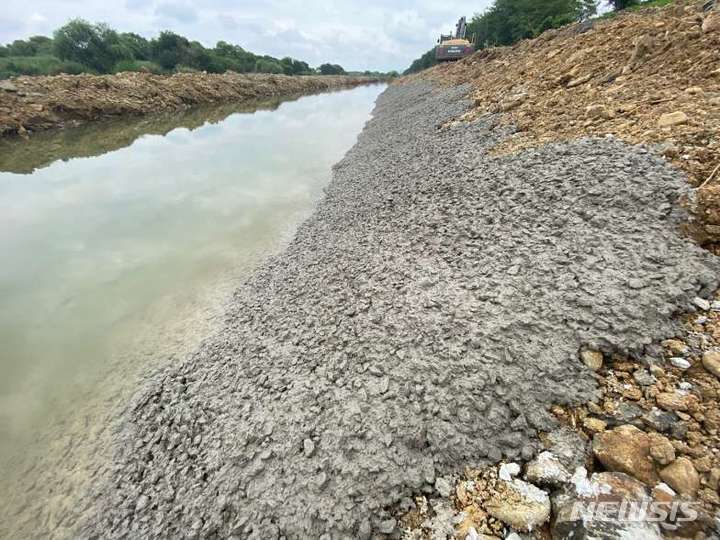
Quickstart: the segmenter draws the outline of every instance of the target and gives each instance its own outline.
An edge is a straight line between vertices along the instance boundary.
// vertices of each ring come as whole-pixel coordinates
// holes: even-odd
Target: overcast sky
[[[148,37],[155,36],[160,30],[170,29],[206,45],[214,45],[219,39],[235,43],[253,52],[268,54],[278,57],[289,56],[308,61],[313,67],[325,62],[338,63],[351,70],[403,70],[414,59],[433,46],[439,34],[452,31],[458,18],[463,15],[469,18],[476,12],[482,12],[492,0],[461,1],[457,0],[264,0],[79,0],[6,0],[0,14],[0,44],[37,34],[48,35],[71,18],[79,17],[95,22],[105,22],[119,31],[133,31]]]

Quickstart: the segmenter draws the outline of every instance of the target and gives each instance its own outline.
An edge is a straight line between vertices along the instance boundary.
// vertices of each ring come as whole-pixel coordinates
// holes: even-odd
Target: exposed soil
[[[553,141],[571,140],[580,137],[613,134],[630,143],[656,144],[663,154],[686,173],[692,186],[706,185],[698,193],[697,213],[701,223],[692,231],[702,243],[720,240],[720,68],[720,23],[703,27],[702,1],[685,6],[683,2],[664,8],[622,13],[615,18],[548,31],[536,39],[523,41],[511,47],[485,49],[459,62],[441,65],[409,77],[405,80],[427,79],[450,85],[469,83],[473,86],[474,108],[464,118],[472,118],[487,112],[506,112],[504,121],[517,127],[519,132],[495,148],[495,153],[507,153]],[[712,15],[720,20],[720,11]]]
[[[79,124],[105,118],[139,115],[182,109],[204,104],[235,103],[337,89],[375,82],[372,78],[343,76],[296,76],[228,73],[224,74],[187,73],[164,76],[143,73],[122,73],[102,76],[88,75],[25,76],[0,82],[0,137],[25,136],[33,132]]]

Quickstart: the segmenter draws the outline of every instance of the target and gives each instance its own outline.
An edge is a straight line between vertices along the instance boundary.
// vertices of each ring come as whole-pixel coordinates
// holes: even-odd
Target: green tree
[[[335,64],[326,63],[319,66],[319,70],[320,74],[325,75],[342,75],[346,74],[345,70],[339,65]]]
[[[435,53],[435,47],[425,53],[419,58],[412,62],[411,66],[403,73],[406,75],[418,72],[433,66],[433,65],[437,64]]]
[[[157,38],[151,41],[151,49],[152,59],[165,69],[173,69],[178,65],[186,63],[189,55],[190,43],[186,38],[170,31],[163,31]]]
[[[119,40],[122,45],[131,55],[132,59],[145,61],[149,60],[151,55],[150,42],[140,35],[133,33],[121,33],[119,36]]]
[[[55,31],[53,41],[53,51],[58,58],[79,63],[99,72],[104,73],[110,72],[117,61],[123,58],[123,55],[128,54],[120,43],[117,33],[104,24],[92,24],[80,19],[75,19]]]
[[[28,40],[28,41],[19,39],[14,41],[7,46],[9,52],[9,56],[32,56],[36,55],[38,48],[36,44]]]
[[[255,69],[256,72],[263,73],[282,74],[283,70],[282,66],[278,60],[268,56],[264,56],[257,59]]]
[[[615,11],[619,11],[635,5],[639,5],[639,0],[607,0],[608,4],[612,6]]]

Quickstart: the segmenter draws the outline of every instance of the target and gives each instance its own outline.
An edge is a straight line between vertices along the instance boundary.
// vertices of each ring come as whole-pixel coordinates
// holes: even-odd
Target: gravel
[[[650,151],[607,139],[555,144],[507,157],[489,157],[487,150],[514,132],[494,115],[469,122],[448,122],[467,111],[466,88],[443,89],[422,83],[390,86],[379,99],[371,121],[335,171],[324,199],[284,253],[268,261],[235,296],[223,327],[182,364],[154,375],[129,409],[117,435],[117,453],[111,482],[97,487],[98,510],[82,533],[107,537],[249,537],[253,538],[366,537],[395,527],[387,508],[416,491],[431,492],[437,477],[502,457],[527,459],[537,451],[537,432],[553,427],[549,405],[582,403],[596,396],[593,375],[578,357],[581,349],[640,352],[651,339],[672,335],[676,327],[670,316],[717,287],[718,261],[679,235],[682,214],[677,203],[686,188],[683,176]]]

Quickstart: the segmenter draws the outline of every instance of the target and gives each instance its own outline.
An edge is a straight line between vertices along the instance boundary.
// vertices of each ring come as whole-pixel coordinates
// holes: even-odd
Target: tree
[[[282,68],[284,74],[289,75],[296,75],[310,72],[311,70],[310,66],[305,62],[300,61],[293,59],[289,57],[286,57],[280,60],[280,64]]]
[[[14,41],[7,46],[10,56],[34,56],[37,52],[37,45],[29,41],[19,39]]]
[[[255,68],[255,72],[263,73],[282,74],[283,70],[282,66],[278,60],[268,56],[264,56],[257,59]]]
[[[607,0],[607,3],[612,6],[615,11],[619,11],[625,9],[634,5],[638,5],[640,1],[636,0]]]
[[[132,59],[145,61],[150,59],[151,51],[149,41],[140,35],[133,33],[121,33],[119,36],[119,41],[132,56]]]
[[[438,63],[435,56],[435,49],[433,48],[425,53],[419,58],[412,62],[411,66],[404,72],[405,75],[418,72],[433,66]]]
[[[325,63],[320,66],[319,69],[320,74],[325,75],[342,75],[346,74],[345,70],[339,65],[335,64]]]
[[[122,58],[124,54],[128,54],[122,46],[116,32],[103,23],[92,24],[80,19],[74,19],[54,32],[53,51],[60,59],[77,62],[99,72],[106,73],[111,71],[116,62]]]
[[[186,63],[190,46],[189,40],[171,31],[163,31],[157,38],[151,41],[151,49],[152,59],[165,69],[173,69],[178,65]]]

